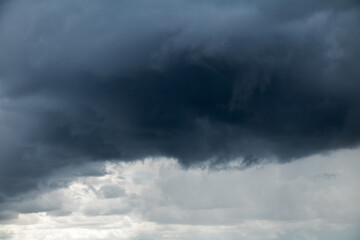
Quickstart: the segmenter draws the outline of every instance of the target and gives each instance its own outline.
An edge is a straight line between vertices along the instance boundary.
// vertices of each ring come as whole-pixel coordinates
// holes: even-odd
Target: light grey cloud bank
[[[142,162],[126,163],[110,162],[102,164],[103,174],[97,176],[72,178],[68,176],[70,183],[59,189],[49,189],[44,192],[30,194],[13,202],[1,205],[1,209],[8,209],[8,216],[18,214],[17,218],[2,220],[0,228],[0,239],[20,240],[45,239],[93,240],[138,239],[230,239],[259,240],[268,239],[357,240],[360,235],[359,229],[360,223],[360,181],[358,173],[360,169],[359,150],[337,152],[329,156],[315,156],[286,164],[269,164],[252,167],[242,171],[232,170],[209,171],[205,169],[197,169],[183,170],[174,159],[148,159]],[[60,180],[59,173],[47,179],[47,183]]]

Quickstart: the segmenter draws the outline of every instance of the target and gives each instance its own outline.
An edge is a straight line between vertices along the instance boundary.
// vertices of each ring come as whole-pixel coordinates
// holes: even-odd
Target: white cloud
[[[0,239],[18,240],[45,239],[51,240],[60,239],[175,239],[302,239],[327,239],[333,236],[346,236],[345,240],[353,240],[360,236],[358,231],[354,231],[360,224],[360,164],[359,160],[360,150],[342,150],[329,155],[319,155],[285,164],[273,164],[259,165],[243,170],[226,169],[215,171],[207,169],[195,168],[184,170],[172,159],[149,159],[132,163],[108,162],[103,165],[104,175],[75,177],[66,187],[41,192],[32,199],[26,198],[20,201],[7,204],[4,213],[19,212],[18,218],[11,220],[4,220],[0,228]],[[86,169],[93,168],[87,164]],[[59,174],[51,180],[58,179]]]

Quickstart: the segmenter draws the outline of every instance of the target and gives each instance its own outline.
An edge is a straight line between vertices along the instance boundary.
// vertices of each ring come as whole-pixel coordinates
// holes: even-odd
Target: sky
[[[359,240],[360,208],[359,144],[360,140],[360,2],[353,0],[305,0],[301,1],[279,0],[173,0],[76,0],[2,0],[0,7],[0,239],[110,239],[245,239],[334,239]]]

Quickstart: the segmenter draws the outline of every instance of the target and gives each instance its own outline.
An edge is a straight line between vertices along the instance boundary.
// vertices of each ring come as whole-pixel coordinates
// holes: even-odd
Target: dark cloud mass
[[[283,162],[323,151],[357,146],[360,139],[360,27],[359,1],[316,1],[312,0],[296,1],[275,0],[271,1],[173,1],[157,0],[127,1],[15,0],[3,2],[0,8],[0,197],[5,198],[34,187],[40,178],[60,167],[92,160],[120,159],[126,161],[151,156],[166,156],[176,158],[186,166],[208,161],[219,163],[235,158],[244,159],[244,164],[249,165],[262,159],[278,159]]]

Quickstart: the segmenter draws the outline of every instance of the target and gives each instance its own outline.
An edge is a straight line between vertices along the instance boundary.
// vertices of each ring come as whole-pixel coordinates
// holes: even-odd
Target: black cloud
[[[232,1],[94,1],[6,1],[1,7],[0,30],[0,93],[0,183],[0,194],[5,198],[34,187],[40,178],[57,168],[86,161],[117,159],[126,161],[151,156],[175,157],[186,166],[208,161],[219,163],[237,158],[243,159],[246,166],[262,159],[276,158],[283,162],[323,151],[357,146],[360,139],[360,71],[360,55],[359,4],[355,1]]]

